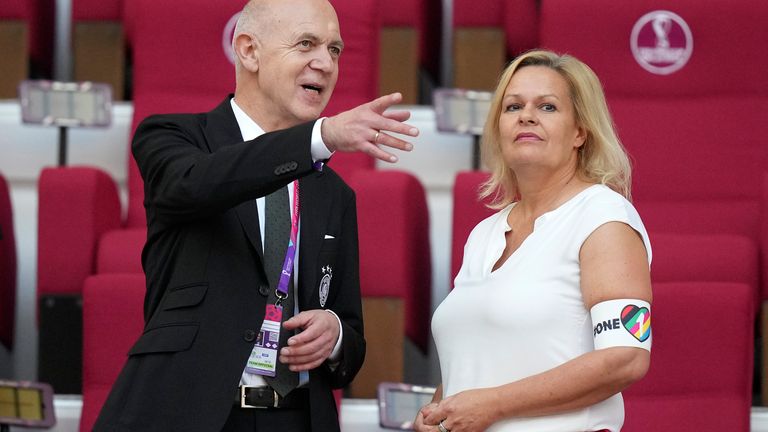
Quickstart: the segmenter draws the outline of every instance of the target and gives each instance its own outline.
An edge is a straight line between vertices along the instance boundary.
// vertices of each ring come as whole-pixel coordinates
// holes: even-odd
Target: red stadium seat
[[[16,297],[17,259],[12,207],[9,187],[4,177],[0,174],[0,342],[10,351],[13,347]]]
[[[442,4],[439,0],[399,0],[383,3],[380,9],[382,24],[381,47],[380,52],[381,56],[380,95],[398,91],[403,94],[403,104],[416,104],[420,102],[420,73],[427,81],[439,79],[439,72]],[[421,95],[427,92],[422,87]]]
[[[536,47],[538,42],[538,21],[537,0],[517,0],[513,1],[495,0],[455,0],[453,6],[453,87],[483,90],[493,90],[507,59],[529,49]]]
[[[17,95],[17,88],[19,81],[32,77],[37,78],[50,78],[52,73],[53,47],[54,0],[3,0],[0,4],[0,52],[4,53],[0,61],[0,99],[15,99]]]
[[[112,95],[115,100],[121,100],[125,98],[126,43],[123,22],[123,0],[72,0],[72,24],[73,72],[75,81],[91,81],[109,83],[112,87]]]
[[[624,432],[668,431],[693,431],[710,432],[750,430],[750,417],[754,345],[752,312],[754,308],[752,290],[748,285],[736,283],[690,282],[654,283],[653,321],[653,343],[650,368],[646,376],[624,392],[625,416]]]
[[[39,184],[40,196],[38,250],[38,295],[40,299],[40,376],[57,385],[57,392],[79,393],[80,375],[55,373],[56,368],[80,365],[80,325],[79,298],[83,279],[100,270],[115,269],[134,271],[138,269],[146,222],[143,205],[143,184],[133,159],[129,157],[128,204],[123,221],[115,184],[104,172],[91,168],[49,168],[44,171]],[[234,90],[234,66],[229,59],[226,47],[231,39],[233,18],[244,5],[241,1],[212,2],[204,0],[164,1],[132,0],[125,3],[123,14],[133,49],[134,128],[144,117],[156,113],[209,111]],[[326,113],[332,114],[371,100],[376,96],[379,27],[374,0],[334,0],[346,48],[341,60],[339,81]],[[346,177],[356,170],[373,168],[375,162],[366,155],[339,154],[332,159],[331,166]],[[126,242],[107,244],[108,239]],[[72,356],[64,362],[60,356]]]
[[[115,183],[107,174],[100,170],[88,167],[71,167],[67,168],[47,168],[42,171],[38,183],[38,240],[37,285],[38,309],[38,379],[51,384],[57,394],[75,394],[81,392],[82,335],[82,318],[81,293],[83,280],[95,270],[96,247],[100,238],[104,233],[120,227],[120,204]]]
[[[464,246],[471,231],[480,221],[493,214],[493,210],[487,207],[491,200],[480,201],[478,197],[480,185],[489,178],[489,173],[480,171],[469,171],[457,173],[453,190],[453,212],[452,227],[450,281],[454,280],[461,266],[463,259]]]
[[[128,351],[141,334],[144,325],[143,308],[145,281],[143,274],[112,274],[88,276],[83,287],[83,404],[80,420],[80,431],[91,430],[115,380],[126,361]]]
[[[350,388],[353,397],[375,398],[378,384],[384,381],[403,382],[403,342],[405,336],[425,353],[429,339],[429,318],[431,314],[431,258],[429,238],[429,219],[424,188],[413,174],[391,170],[355,173],[350,179],[350,186],[356,191],[357,203],[360,268],[360,279],[366,329],[367,349],[366,362]]]
[[[635,202],[653,239],[654,233],[714,234],[741,235],[753,241],[760,255],[757,296],[763,301],[763,315],[768,294],[768,220],[765,216],[768,200],[766,173],[768,149],[758,137],[768,134],[763,108],[768,102],[768,81],[764,76],[768,47],[764,42],[768,37],[768,5],[760,0],[711,1],[704,7],[696,0],[665,1],[649,0],[619,4],[608,0],[542,0],[540,41],[545,48],[573,54],[593,68],[604,84],[608,101],[620,136],[633,160]],[[768,394],[768,371],[765,364],[760,367],[763,372],[762,395]],[[738,126],[725,126],[735,115],[738,119]],[[763,345],[763,359],[767,358],[768,346]],[[768,334],[768,328],[762,327],[762,335]]]

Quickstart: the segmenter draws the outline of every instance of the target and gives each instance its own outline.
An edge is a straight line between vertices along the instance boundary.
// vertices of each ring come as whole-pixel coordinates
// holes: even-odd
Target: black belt
[[[271,408],[301,408],[308,407],[309,396],[309,392],[307,388],[295,388],[289,394],[284,397],[281,396],[269,386],[239,386],[236,395],[235,404],[242,408],[258,408],[262,409]]]

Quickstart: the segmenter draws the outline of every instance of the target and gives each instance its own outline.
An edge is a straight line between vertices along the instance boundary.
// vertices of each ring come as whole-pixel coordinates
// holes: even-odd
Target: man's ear
[[[235,55],[238,59],[241,65],[247,70],[251,72],[257,72],[259,63],[258,60],[258,51],[257,47],[259,44],[256,38],[246,33],[241,33],[236,36],[233,46]]]

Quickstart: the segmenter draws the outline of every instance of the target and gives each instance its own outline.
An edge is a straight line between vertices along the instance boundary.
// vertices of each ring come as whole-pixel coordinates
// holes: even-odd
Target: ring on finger
[[[373,144],[378,144],[378,139],[380,135],[380,131],[376,131],[376,133],[373,140]]]
[[[441,420],[438,424],[438,430],[441,432],[450,432],[450,430],[443,425],[443,420]]]

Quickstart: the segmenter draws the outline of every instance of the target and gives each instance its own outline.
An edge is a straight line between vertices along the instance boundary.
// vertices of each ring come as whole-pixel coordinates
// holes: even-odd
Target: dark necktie
[[[269,303],[274,305],[276,298],[275,291],[279,280],[286,254],[290,237],[291,225],[291,214],[287,187],[284,187],[265,197],[265,220],[264,255],[265,267],[270,287]],[[288,367],[277,361],[275,377],[264,377],[269,385],[283,397],[298,385],[298,373],[290,371]],[[288,285],[288,297],[282,301],[282,321],[288,320],[294,313],[294,303],[293,274]],[[281,328],[280,334],[279,349],[287,345],[286,341],[294,333]]]

